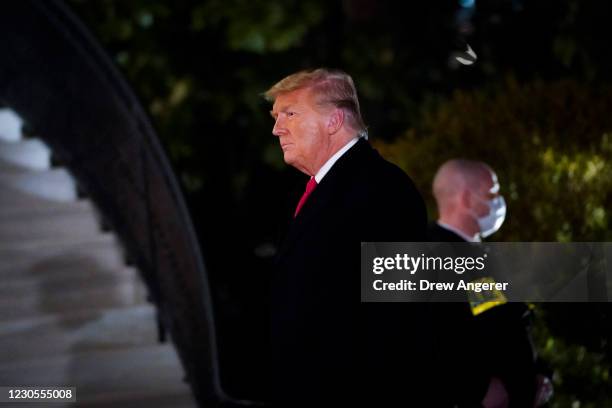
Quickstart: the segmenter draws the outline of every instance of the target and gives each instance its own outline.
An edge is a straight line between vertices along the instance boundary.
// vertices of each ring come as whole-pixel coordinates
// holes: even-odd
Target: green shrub
[[[490,90],[456,91],[451,98],[425,110],[416,125],[391,144],[377,143],[377,147],[387,158],[396,163],[412,176],[428,201],[431,216],[435,216],[435,208],[431,193],[431,181],[438,166],[450,158],[461,157],[485,161],[497,171],[509,211],[505,226],[492,238],[504,241],[600,241],[612,239],[612,231],[608,228],[612,194],[612,170],[608,162],[612,157],[612,95],[608,86],[593,90],[571,80],[522,84],[511,78]]]

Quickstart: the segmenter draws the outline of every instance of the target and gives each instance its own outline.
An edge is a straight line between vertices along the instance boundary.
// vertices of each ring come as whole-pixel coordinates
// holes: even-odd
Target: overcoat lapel
[[[334,197],[339,193],[347,179],[356,173],[352,170],[357,168],[370,148],[365,140],[360,140],[337,161],[314,191],[310,195],[302,207],[298,215],[292,221],[286,236],[279,250],[278,256],[281,256],[299,242],[300,236],[310,228],[318,228],[320,225],[320,213],[334,205]]]

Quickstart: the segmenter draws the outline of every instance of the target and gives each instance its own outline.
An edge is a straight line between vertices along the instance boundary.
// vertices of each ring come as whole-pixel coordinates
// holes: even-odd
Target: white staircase
[[[66,169],[50,167],[50,149],[38,139],[24,139],[21,132],[22,120],[9,109],[0,109],[0,386],[76,386],[77,403],[56,404],[52,406],[113,407],[196,407],[191,391],[183,381],[183,371],[172,344],[158,344],[155,310],[145,299],[146,291],[135,269],[125,265],[122,250],[114,234],[101,231],[97,212],[91,202],[77,198],[75,183]],[[20,407],[41,406],[41,403],[19,403]]]

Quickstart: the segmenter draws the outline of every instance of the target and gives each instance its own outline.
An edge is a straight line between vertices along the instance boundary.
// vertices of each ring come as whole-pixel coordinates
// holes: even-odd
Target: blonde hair
[[[342,109],[345,113],[348,126],[359,133],[360,136],[367,137],[367,129],[361,116],[359,103],[356,89],[352,78],[345,72],[338,70],[329,70],[324,68],[320,68],[315,70],[305,70],[289,75],[278,82],[269,89],[263,95],[268,101],[274,102],[279,95],[301,89],[308,88],[312,90],[317,104],[322,107],[330,105]]]

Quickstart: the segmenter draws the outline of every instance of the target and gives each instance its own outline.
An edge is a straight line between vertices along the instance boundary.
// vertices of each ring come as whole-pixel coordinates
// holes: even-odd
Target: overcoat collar
[[[298,242],[301,235],[310,228],[315,228],[319,225],[315,219],[329,206],[329,202],[341,191],[343,185],[350,177],[354,177],[361,164],[368,158],[366,157],[374,152],[368,143],[364,139],[360,139],[357,143],[342,156],[338,160],[322,180],[315,190],[311,193],[298,214],[292,221],[286,236],[279,250],[279,256]]]

